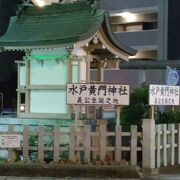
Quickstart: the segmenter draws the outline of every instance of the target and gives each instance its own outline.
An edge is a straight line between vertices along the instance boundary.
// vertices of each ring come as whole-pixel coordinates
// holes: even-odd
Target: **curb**
[[[140,176],[137,167],[122,166],[108,165],[110,166],[102,165],[56,165],[28,164],[1,164],[0,167],[0,176],[6,176],[27,177],[78,177],[109,178],[139,178]]]

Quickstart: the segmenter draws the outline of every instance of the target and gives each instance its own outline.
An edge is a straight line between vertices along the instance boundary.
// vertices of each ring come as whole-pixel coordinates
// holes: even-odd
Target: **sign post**
[[[117,114],[116,125],[119,126],[120,126],[120,122],[121,114],[120,116],[121,110],[121,106],[117,106]]]

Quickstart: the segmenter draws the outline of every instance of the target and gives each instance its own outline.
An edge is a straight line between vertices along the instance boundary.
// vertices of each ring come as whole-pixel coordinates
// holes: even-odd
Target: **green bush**
[[[150,107],[148,104],[148,96],[149,98],[148,92],[149,92],[148,88],[149,88],[147,85],[143,84],[139,87],[138,87],[131,93],[130,98],[130,105],[123,108],[121,112],[121,125],[123,126],[124,130],[128,130],[130,129],[130,125],[138,125],[139,129],[141,129],[142,119],[147,118],[149,117],[150,111]]]
[[[168,111],[170,112],[166,112],[160,113],[159,119],[159,123],[163,124],[176,123],[180,123],[180,112],[176,111]]]

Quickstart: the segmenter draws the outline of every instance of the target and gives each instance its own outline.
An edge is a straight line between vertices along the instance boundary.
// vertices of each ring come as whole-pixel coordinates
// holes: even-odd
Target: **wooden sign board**
[[[83,83],[85,84],[67,84],[67,104],[90,105],[129,105],[129,85],[111,84],[87,84]]]
[[[161,85],[150,85],[149,90],[149,105],[164,105],[175,106],[179,105],[179,86],[175,86]]]

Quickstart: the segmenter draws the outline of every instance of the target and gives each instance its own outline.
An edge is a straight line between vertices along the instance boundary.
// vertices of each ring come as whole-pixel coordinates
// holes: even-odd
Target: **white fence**
[[[103,125],[96,127],[96,131],[91,131],[91,126],[83,126],[79,127],[71,126],[68,132],[63,131],[59,126],[52,127],[48,130],[45,126],[29,127],[31,126],[23,126],[22,130],[17,132],[12,125],[8,126],[8,132],[0,132],[0,134],[21,134],[23,137],[20,148],[16,149],[22,156],[22,161],[27,161],[31,160],[31,152],[35,153],[37,156],[37,161],[45,161],[47,153],[52,154],[51,161],[58,162],[63,158],[62,154],[66,153],[66,158],[72,162],[79,160],[85,163],[91,163],[95,160],[99,160],[105,164],[108,156],[111,165],[113,162],[120,163],[126,159],[131,166],[142,165],[142,167],[151,169],[171,165],[180,164],[180,124],[165,124],[155,125],[154,120],[150,119],[143,120],[143,132],[137,132],[137,126],[131,126],[131,132],[123,132],[121,126],[116,126],[114,131],[107,131],[107,127]],[[13,156],[14,149],[8,148],[8,156],[9,160],[13,160],[14,154]],[[35,138],[33,144],[30,142],[33,136]],[[49,137],[51,143],[47,144],[47,137]]]
[[[156,143],[155,141],[156,147],[156,167],[171,165],[180,164],[180,124],[163,124],[161,125],[156,125]]]
[[[37,161],[44,161],[47,152],[52,155],[52,161],[57,162],[64,157],[61,156],[65,151],[68,156],[68,160],[73,161],[77,161],[78,157],[82,162],[90,163],[95,160],[99,160],[103,163],[107,163],[108,160],[110,164],[114,162],[120,162],[126,159],[129,161],[129,164],[134,166],[137,165],[138,161],[141,161],[142,149],[140,141],[142,138],[142,133],[137,131],[137,126],[131,126],[131,132],[122,132],[122,126],[116,126],[115,131],[107,132],[107,127],[103,125],[96,127],[96,131],[92,132],[90,126],[83,126],[79,127],[71,126],[69,132],[63,132],[60,127],[56,126],[55,127],[51,127],[49,132],[45,126],[29,127],[31,126],[24,126],[22,132],[14,131],[14,128],[11,124],[8,128],[8,134],[20,134],[24,137],[20,148],[16,149],[22,157],[23,161],[27,161],[31,159],[31,152],[35,153],[37,156]],[[14,149],[8,148],[8,156],[9,160],[13,160],[14,154],[13,156]],[[47,144],[47,140],[49,136],[51,143]],[[29,142],[34,138],[33,143]],[[66,143],[63,142],[66,138]],[[136,155],[139,154],[140,158]]]

